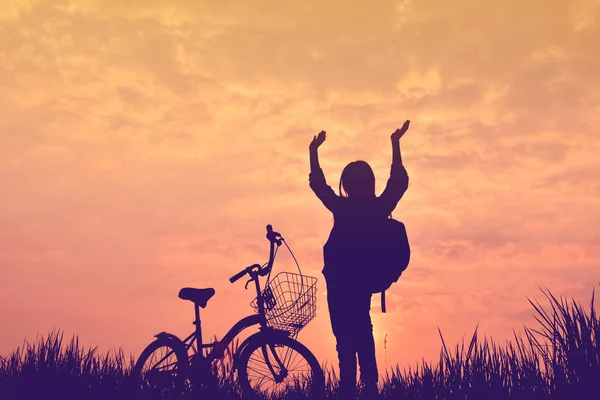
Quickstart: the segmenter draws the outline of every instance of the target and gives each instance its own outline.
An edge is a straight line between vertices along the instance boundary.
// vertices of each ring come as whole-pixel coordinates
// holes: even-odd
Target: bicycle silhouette
[[[257,295],[251,305],[257,313],[243,318],[233,325],[221,340],[206,344],[202,340],[200,308],[205,308],[209,299],[216,293],[212,288],[202,289],[184,288],[179,291],[179,298],[193,302],[195,311],[195,330],[183,341],[173,334],[164,332],[155,335],[156,340],[144,349],[134,367],[132,375],[137,386],[143,390],[149,388],[160,391],[165,398],[170,394],[179,395],[189,387],[209,387],[214,390],[218,385],[215,375],[215,361],[225,358],[225,350],[244,329],[259,324],[259,331],[246,338],[233,353],[233,366],[231,374],[237,370],[237,380],[245,398],[252,398],[260,395],[279,396],[287,390],[300,387],[310,398],[321,397],[324,392],[324,374],[317,360],[310,350],[295,339],[299,331],[314,318],[316,311],[316,278],[300,274],[281,272],[270,280],[270,276],[277,250],[284,240],[279,233],[273,231],[271,225],[267,225],[267,238],[270,243],[269,261],[263,265],[250,265],[229,279],[232,284],[246,275],[250,277],[245,286],[254,281]],[[259,278],[267,276],[265,289],[261,290]]]

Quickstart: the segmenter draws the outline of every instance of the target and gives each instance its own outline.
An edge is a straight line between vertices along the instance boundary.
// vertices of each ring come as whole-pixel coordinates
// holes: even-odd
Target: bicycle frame
[[[188,352],[196,343],[196,351],[189,357],[192,357],[196,354],[208,361],[212,361],[218,359],[222,359],[225,353],[225,349],[231,344],[237,335],[247,328],[256,325],[266,326],[266,321],[264,317],[258,314],[253,314],[245,317],[238,321],[225,335],[221,340],[210,343],[202,343],[201,336],[197,329],[181,341]],[[164,332],[156,336],[164,336],[166,335],[173,336],[165,332]],[[212,349],[205,355],[203,351],[208,349]]]

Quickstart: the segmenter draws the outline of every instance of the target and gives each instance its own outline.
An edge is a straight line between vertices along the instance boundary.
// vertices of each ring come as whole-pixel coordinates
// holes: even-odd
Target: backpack
[[[372,293],[381,293],[381,300],[382,312],[386,313],[385,300],[385,292],[391,285],[397,281],[408,266],[410,259],[410,247],[406,231],[405,225],[401,222],[391,218],[387,218],[376,225],[375,231],[371,233],[371,237],[369,241],[368,255],[369,259],[367,275],[365,277],[365,284]]]

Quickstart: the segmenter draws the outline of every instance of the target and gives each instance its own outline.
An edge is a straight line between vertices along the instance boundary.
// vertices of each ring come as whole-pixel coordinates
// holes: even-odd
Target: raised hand
[[[326,132],[322,130],[323,131],[320,131],[318,135],[315,135],[312,141],[309,146],[309,149],[313,150],[314,148],[315,150],[325,141],[326,137]]]
[[[396,131],[391,135],[391,139],[394,140],[398,140],[405,134],[409,127],[410,123],[410,121],[408,120],[406,120],[402,127],[400,129],[396,129]]]

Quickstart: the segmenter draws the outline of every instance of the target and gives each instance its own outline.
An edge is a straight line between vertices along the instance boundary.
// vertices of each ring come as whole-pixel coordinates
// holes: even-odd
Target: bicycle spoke
[[[153,348],[144,361],[143,359],[138,369],[141,380],[142,388],[165,390],[174,390],[181,381],[178,357],[169,344],[162,343]]]
[[[251,386],[255,391],[269,395],[276,396],[299,383],[304,382],[312,377],[312,369],[305,357],[296,350],[288,346],[269,344],[257,347],[249,356],[246,368],[247,378]]]
[[[309,366],[306,360],[302,357],[301,356],[295,365],[294,362],[298,357],[299,353],[290,348],[286,347],[286,351],[282,363],[286,369],[291,370],[299,370],[298,365],[303,361],[308,368]],[[281,356],[280,359],[282,358]]]

